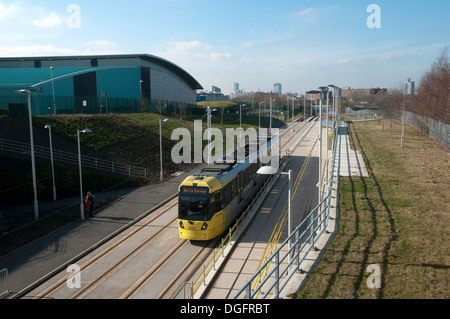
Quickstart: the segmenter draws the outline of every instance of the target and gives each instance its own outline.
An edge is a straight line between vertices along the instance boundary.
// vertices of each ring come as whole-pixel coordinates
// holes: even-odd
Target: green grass
[[[436,143],[414,129],[407,127],[405,148],[400,147],[400,126],[398,122],[392,132],[383,129],[380,122],[365,123],[350,124],[350,140],[355,148],[362,153],[370,175],[368,178],[350,177],[341,178],[339,206],[340,210],[339,231],[306,285],[298,294],[297,298],[337,299],[396,299],[449,298],[450,274],[449,248],[450,232],[449,212],[446,204],[450,201],[450,168],[448,154]],[[380,265],[381,271],[381,289],[368,289],[367,284],[368,275],[367,267],[372,264]]]

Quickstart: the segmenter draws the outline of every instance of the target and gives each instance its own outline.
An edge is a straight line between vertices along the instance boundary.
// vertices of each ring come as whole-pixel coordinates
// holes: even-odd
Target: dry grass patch
[[[381,298],[449,298],[450,274],[450,227],[448,203],[450,202],[450,173],[449,154],[435,142],[426,136],[410,127],[406,128],[406,140],[404,148],[400,148],[401,125],[399,121],[392,122],[388,125],[378,121],[372,122],[349,124],[349,137],[354,147],[362,153],[370,175],[368,178],[353,177],[341,178],[339,232],[305,287],[299,294],[299,298],[362,298],[366,299]],[[366,268],[372,264],[380,265],[381,271],[381,289],[368,289],[367,284],[368,273]]]

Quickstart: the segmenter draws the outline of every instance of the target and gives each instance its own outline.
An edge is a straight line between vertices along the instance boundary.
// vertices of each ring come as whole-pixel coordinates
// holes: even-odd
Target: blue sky
[[[276,82],[282,83],[284,92],[301,92],[330,84],[357,88],[374,87],[396,88],[409,77],[418,82],[446,45],[450,45],[449,1],[435,0],[421,1],[363,0],[319,1],[307,0],[253,1],[248,0],[206,1],[198,0],[128,1],[79,0],[61,1],[0,0],[0,57],[132,53],[148,53],[170,60],[189,72],[208,90],[214,85],[222,88],[223,93],[231,93],[233,82],[239,82],[242,89],[249,91],[270,91]],[[369,28],[366,21],[373,12],[366,12],[369,4],[377,4],[381,10],[381,28]]]

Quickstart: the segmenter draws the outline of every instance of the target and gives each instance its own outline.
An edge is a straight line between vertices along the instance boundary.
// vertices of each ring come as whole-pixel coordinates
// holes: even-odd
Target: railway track
[[[161,299],[169,298],[182,283],[189,281],[216,246],[217,241],[195,243],[179,239],[177,217],[178,198],[176,198],[149,215],[77,262],[79,273],[61,273],[28,294],[36,299],[128,299],[132,298]],[[68,282],[74,279],[74,275],[79,276],[81,288],[70,288]],[[310,118],[303,122],[296,121],[296,131],[303,129],[312,119]],[[295,136],[294,134],[282,142],[281,148],[288,144]],[[290,128],[280,134],[280,139],[290,132]]]

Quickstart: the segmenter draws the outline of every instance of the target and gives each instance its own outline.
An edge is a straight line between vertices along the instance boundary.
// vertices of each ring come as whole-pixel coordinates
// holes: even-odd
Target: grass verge
[[[449,251],[450,227],[448,204],[450,200],[450,175],[449,154],[433,140],[410,127],[406,127],[406,144],[400,148],[401,124],[397,121],[393,122],[389,121],[389,125],[383,125],[382,121],[349,124],[349,138],[354,148],[362,153],[369,174],[369,178],[353,177],[342,177],[340,189],[340,210],[339,231],[319,264],[305,286],[298,294],[297,298],[332,299],[432,299],[449,298],[450,274],[450,255]],[[374,264],[379,265],[381,272],[380,276],[381,289],[370,289],[367,284],[370,274],[367,267]]]

